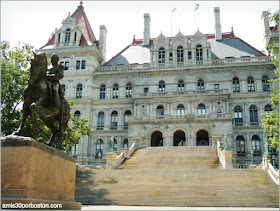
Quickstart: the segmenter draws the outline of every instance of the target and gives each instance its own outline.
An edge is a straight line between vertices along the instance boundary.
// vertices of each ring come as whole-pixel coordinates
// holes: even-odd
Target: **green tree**
[[[22,114],[21,109],[23,98],[22,94],[25,88],[28,84],[28,79],[33,47],[27,44],[20,45],[19,47],[11,48],[8,42],[1,42],[1,79],[2,77],[1,86],[1,108],[2,112],[1,119],[2,124],[1,127],[3,135],[9,135],[19,127]],[[62,143],[58,148],[69,152],[74,145],[79,141],[81,135],[90,135],[92,131],[92,125],[88,125],[89,119],[82,118],[78,122],[71,117],[63,136]],[[36,114],[37,122],[41,132],[37,134],[32,131],[32,123],[30,117],[26,122],[23,131],[23,135],[33,138],[47,145],[52,132],[46,127],[40,117]],[[74,101],[69,101],[70,106],[74,105]]]
[[[272,92],[271,95],[271,100],[274,110],[266,116],[267,115],[263,114],[262,115],[265,119],[262,120],[263,126],[265,132],[269,132],[269,140],[271,140],[272,146],[273,148],[278,149],[279,149],[279,39],[278,42],[274,42],[269,45],[269,50],[274,57],[273,60],[275,67],[276,67],[274,71],[277,77],[276,79],[272,79],[269,81],[273,84],[277,84],[277,86],[273,86]],[[265,18],[271,22],[274,22],[279,27],[278,22],[279,24],[279,11],[272,14],[269,12],[265,14]]]
[[[23,99],[22,94],[23,91],[27,85],[27,81],[29,72],[29,62],[31,58],[32,52],[33,47],[27,44],[20,45],[12,49],[10,47],[9,43],[4,41],[5,42],[1,42],[1,114],[1,126],[2,134],[6,135],[12,133],[19,125],[18,119],[20,118],[20,107],[22,104]]]

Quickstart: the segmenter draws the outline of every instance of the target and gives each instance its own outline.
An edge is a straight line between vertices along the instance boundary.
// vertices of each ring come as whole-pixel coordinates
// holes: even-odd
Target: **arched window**
[[[185,113],[184,105],[180,104],[177,106],[177,115],[184,115]]]
[[[126,86],[126,98],[131,98],[132,96],[132,84],[130,83],[129,82]]]
[[[100,87],[100,99],[105,99],[106,97],[106,87],[103,83]]]
[[[267,105],[264,107],[265,113],[265,115],[268,116],[268,114],[272,112],[272,106],[271,105]]]
[[[201,45],[197,45],[196,48],[196,61],[202,61],[203,60],[203,56],[202,47]]]
[[[184,56],[183,47],[181,46],[180,45],[177,49],[177,62],[184,62]]]
[[[164,115],[164,107],[162,105],[158,105],[160,106],[157,106],[156,115],[159,116]]]
[[[131,111],[129,110],[127,110],[124,115],[124,126],[127,127],[128,126],[127,122],[128,120],[128,116],[131,115]]]
[[[197,114],[205,114],[206,112],[206,108],[204,104],[199,104],[197,108]]]
[[[99,156],[99,152],[101,157],[102,155],[103,157],[103,150],[104,146],[103,141],[104,140],[100,139],[98,141],[97,139],[96,146],[96,156]]]
[[[197,83],[197,90],[200,90],[198,91],[204,90],[204,81],[201,79],[199,79]]]
[[[239,125],[241,122],[241,124],[243,123],[243,119],[242,108],[241,106],[235,106],[234,111],[234,113],[235,125]]]
[[[80,111],[75,111],[74,116],[74,120],[79,121],[80,121],[81,115]]]
[[[123,148],[128,148],[128,139],[125,139],[123,143]]]
[[[250,77],[247,78],[248,88],[248,92],[255,92],[255,89],[254,78],[250,76]]]
[[[111,115],[111,128],[113,129],[117,129],[118,123],[118,112],[117,111],[113,111]]]
[[[183,80],[179,80],[178,83],[178,92],[182,92],[185,91],[184,82]]]
[[[161,48],[159,48],[158,62],[159,64],[164,63],[165,63],[165,50],[162,46]]]
[[[118,84],[114,84],[113,87],[113,98],[118,98],[119,94],[119,88]]]
[[[250,118],[250,122],[258,122],[258,111],[256,106],[255,105],[251,105],[249,108]]]
[[[270,84],[268,80],[269,80],[267,76],[263,76],[262,79],[263,91],[270,91]]]
[[[98,117],[97,126],[99,128],[103,128],[104,126],[105,115],[103,111],[101,111],[98,113]]]
[[[255,154],[260,154],[261,152],[261,144],[260,139],[258,135],[254,135],[252,138],[251,143],[252,141],[252,150],[253,150]]]
[[[243,136],[237,136],[236,141],[236,145],[237,155],[243,154],[244,156],[245,152],[245,141]]]
[[[233,92],[240,92],[240,87],[239,80],[236,76],[234,79],[233,77]]]
[[[83,88],[82,84],[78,84],[76,90],[76,98],[82,98],[82,86]]]
[[[61,86],[61,88],[63,96],[65,96],[66,87],[63,83]]]
[[[70,33],[71,33],[69,28],[68,30],[67,28],[65,35],[65,42],[70,42]]]
[[[118,143],[116,139],[114,139],[113,150],[116,151],[117,151],[118,147]]]
[[[159,92],[165,92],[165,82],[164,81],[160,81],[159,84]]]

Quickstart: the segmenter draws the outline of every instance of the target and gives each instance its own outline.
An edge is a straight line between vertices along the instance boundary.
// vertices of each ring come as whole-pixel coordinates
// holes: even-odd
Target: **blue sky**
[[[220,7],[222,32],[230,32],[232,26],[236,35],[251,45],[259,50],[264,50],[264,31],[263,22],[261,18],[262,11],[269,10],[273,13],[279,9],[279,1],[83,1],[84,8],[95,35],[99,40],[99,26],[104,24],[107,28],[107,60],[108,60],[132,42],[134,34],[138,40],[143,38],[144,21],[143,17],[144,13],[150,13],[151,19],[151,36],[155,39],[161,32],[166,36],[171,36],[171,12],[173,8],[177,8],[172,15],[172,35],[175,36],[180,31],[185,35],[192,35],[198,28],[203,34],[214,33],[214,7]],[[76,9],[80,1],[1,1],[1,41],[5,40],[10,42],[12,46],[16,46],[18,42],[31,44],[37,49],[42,46],[45,45],[55,28],[60,28],[62,20],[67,17],[69,12],[72,14]],[[194,13],[194,8],[195,4],[199,4],[199,8]]]

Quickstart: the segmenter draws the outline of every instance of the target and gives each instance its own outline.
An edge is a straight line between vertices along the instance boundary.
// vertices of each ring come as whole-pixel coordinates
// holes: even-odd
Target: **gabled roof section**
[[[266,55],[238,37],[235,36],[233,31],[222,33],[222,40],[216,42],[215,34],[205,34],[205,35],[198,31],[195,35],[191,36],[190,35],[184,36],[185,38],[190,37],[191,38],[196,35],[197,36],[207,40],[211,45],[211,59],[223,59],[229,57],[239,58],[243,57],[262,56],[266,56]],[[140,64],[150,63],[150,50],[154,44],[159,38],[164,40],[165,37],[166,41],[168,38],[161,34],[156,38],[150,38],[150,46],[143,46],[143,40],[134,38],[132,43],[126,47],[115,56],[104,64],[102,66],[107,66],[135,64],[135,63]],[[183,35],[178,34],[180,38]],[[175,38],[170,38],[171,39]]]
[[[178,34],[174,37],[174,41],[175,40],[181,41],[179,40],[185,41],[188,39],[179,31]]]
[[[76,10],[71,16],[71,18],[65,19],[64,21],[71,21],[71,19],[72,18],[76,21],[76,25],[80,28],[82,34],[80,42],[80,46],[85,46],[92,45],[96,42],[96,38],[91,27],[86,15],[84,8],[82,5],[83,4],[81,0],[80,4]],[[41,47],[40,50],[43,49],[48,49],[53,47],[55,42],[55,34],[53,34],[47,43],[47,44]]]
[[[78,27],[79,27],[82,33],[82,34],[87,42],[88,44],[89,42],[93,45],[96,40],[95,36],[90,25],[84,10],[84,7],[81,5],[83,4],[81,0],[80,4],[77,9],[77,10],[70,16],[76,20],[76,23]]]

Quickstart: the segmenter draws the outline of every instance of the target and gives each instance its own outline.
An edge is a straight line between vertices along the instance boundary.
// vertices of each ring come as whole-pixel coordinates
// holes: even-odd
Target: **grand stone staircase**
[[[222,169],[215,147],[202,146],[200,147],[158,147],[139,149],[117,169],[113,170],[77,170],[75,200],[83,204],[106,205],[119,205],[172,206],[207,206],[214,207],[221,206],[225,207],[229,206],[272,207],[278,207],[279,201],[279,186],[275,185],[272,180],[265,171],[254,169]]]

